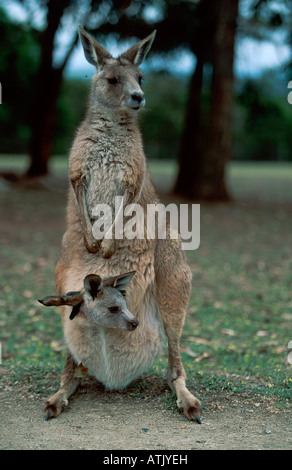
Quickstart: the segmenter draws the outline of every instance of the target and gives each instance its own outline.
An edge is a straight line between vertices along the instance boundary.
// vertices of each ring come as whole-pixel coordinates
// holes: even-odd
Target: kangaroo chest
[[[118,196],[123,196],[125,192],[125,186],[127,178],[127,173],[124,165],[116,162],[108,162],[99,160],[90,166],[87,176],[87,206],[92,217],[97,204],[105,204],[111,207],[114,205],[115,197]]]
[[[86,173],[87,187],[87,206],[91,217],[97,204],[106,204],[113,208],[116,196],[124,196],[128,189],[136,184],[136,176],[139,171],[137,167],[138,163],[135,159],[135,155],[139,154],[139,149],[135,148],[134,142],[125,136],[122,138],[112,138],[98,140],[97,143],[91,146],[90,156],[87,161]]]

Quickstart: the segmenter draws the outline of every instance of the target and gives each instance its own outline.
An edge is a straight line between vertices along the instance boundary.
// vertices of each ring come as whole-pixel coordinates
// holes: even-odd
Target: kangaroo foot
[[[56,418],[63,410],[68,405],[68,401],[63,395],[58,392],[51,397],[50,397],[46,404],[45,408],[46,418],[47,421],[52,418]]]
[[[185,385],[185,379],[182,377],[180,377],[175,380],[169,383],[172,389],[177,395],[177,405],[180,411],[183,412],[186,417],[191,420],[194,420],[201,424],[200,413],[201,406],[200,401],[189,392]]]
[[[184,414],[188,419],[197,421],[201,425],[200,412],[201,405],[200,407],[200,402],[197,398],[193,397],[190,393],[190,397],[189,397],[182,403],[181,401],[177,400],[177,405],[180,411],[184,413]]]

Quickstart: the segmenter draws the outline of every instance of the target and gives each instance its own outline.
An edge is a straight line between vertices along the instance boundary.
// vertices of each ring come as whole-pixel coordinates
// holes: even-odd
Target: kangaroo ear
[[[123,53],[121,57],[128,59],[129,61],[138,66],[142,64],[144,61],[151,47],[154,40],[156,34],[156,30],[154,30],[151,34],[141,41],[135,44],[131,47],[124,53]]]
[[[112,58],[109,52],[100,44],[89,34],[83,29],[81,25],[79,25],[79,35],[84,51],[85,56],[87,61],[98,68],[104,65],[106,60]]]
[[[96,298],[98,293],[102,291],[103,287],[103,283],[101,278],[97,275],[93,274],[90,274],[85,277],[84,281],[84,285],[85,291],[89,297],[93,300]]]
[[[72,306],[76,305],[81,302],[82,302],[83,298],[83,294],[82,291],[75,291],[73,292],[69,292],[64,296],[48,296],[41,300],[37,300],[41,303],[46,306],[56,306],[67,305]]]

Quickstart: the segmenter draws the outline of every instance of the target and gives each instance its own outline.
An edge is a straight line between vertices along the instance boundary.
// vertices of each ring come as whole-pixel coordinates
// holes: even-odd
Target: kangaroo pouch
[[[164,331],[158,313],[158,308],[156,302],[152,301],[146,308],[144,313],[140,316],[141,320],[137,329],[133,332],[95,326],[83,319],[75,319],[73,323],[69,321],[64,325],[66,340],[71,353],[77,364],[81,363],[88,369],[88,373],[93,376],[109,390],[120,390],[125,388],[129,383],[138,378],[141,374],[149,369],[161,351],[164,341]]]

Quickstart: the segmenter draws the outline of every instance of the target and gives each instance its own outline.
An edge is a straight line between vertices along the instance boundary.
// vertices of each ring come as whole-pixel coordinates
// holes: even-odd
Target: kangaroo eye
[[[138,82],[141,87],[142,83],[142,82],[144,79],[142,75],[141,74],[138,78]]]
[[[118,78],[116,77],[109,77],[111,78],[107,78],[109,84],[114,85],[118,83]]]
[[[112,306],[114,307],[109,307],[108,310],[112,313],[119,313],[120,311],[120,307],[118,306]]]

